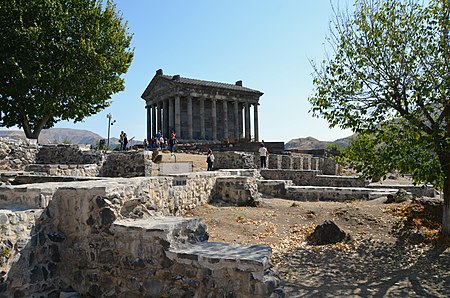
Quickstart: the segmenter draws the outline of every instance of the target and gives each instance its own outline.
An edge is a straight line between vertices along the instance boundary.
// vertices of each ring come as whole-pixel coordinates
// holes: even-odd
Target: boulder
[[[399,189],[395,194],[389,194],[387,195],[387,199],[385,202],[386,204],[395,203],[401,203],[412,199],[412,194],[403,189]]]
[[[333,244],[351,239],[350,235],[337,226],[333,221],[327,220],[322,224],[318,225],[313,232],[307,238],[308,244],[315,245],[320,245]]]

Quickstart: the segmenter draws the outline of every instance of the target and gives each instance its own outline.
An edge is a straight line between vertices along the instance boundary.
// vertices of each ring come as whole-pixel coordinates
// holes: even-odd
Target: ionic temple
[[[242,81],[238,81],[234,84],[221,83],[180,77],[179,75],[164,75],[162,69],[159,69],[148,85],[141,97],[146,101],[147,117],[147,140],[156,134],[160,129],[167,138],[172,131],[176,132],[179,141],[219,141],[225,139],[241,139],[258,141],[259,137],[258,124],[258,111],[259,99],[264,93],[243,86]],[[250,112],[253,106],[253,113]],[[253,115],[253,121],[250,120]]]

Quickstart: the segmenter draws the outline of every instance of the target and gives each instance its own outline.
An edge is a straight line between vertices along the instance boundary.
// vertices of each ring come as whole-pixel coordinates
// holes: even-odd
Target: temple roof
[[[141,97],[144,99],[146,99],[154,88],[157,82],[163,81],[172,85],[187,85],[194,86],[220,89],[240,92],[251,93],[255,95],[260,96],[264,94],[257,90],[252,89],[242,86],[242,81],[238,81],[234,84],[224,83],[219,82],[209,81],[187,78],[182,77],[178,75],[166,75],[162,74],[162,70],[158,70],[153,78],[146,88],[144,92]]]
[[[177,83],[193,85],[194,85],[217,88],[227,89],[239,91],[244,91],[248,92],[261,93],[260,91],[234,84],[225,83],[210,81],[201,80],[181,77],[172,76],[168,75],[161,75],[159,76],[163,78],[171,81],[175,81]]]

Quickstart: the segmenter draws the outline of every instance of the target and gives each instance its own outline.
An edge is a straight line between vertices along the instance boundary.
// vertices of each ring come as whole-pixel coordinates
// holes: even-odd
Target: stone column
[[[163,104],[163,124],[162,131],[163,135],[167,137],[169,133],[169,110],[168,105],[169,101],[168,99],[164,99]]]
[[[255,142],[258,142],[259,140],[259,136],[258,115],[258,103],[255,103],[254,106],[254,136]]]
[[[250,118],[250,108],[249,103],[245,103],[244,106],[244,110],[245,116],[244,114],[245,122],[245,139],[249,141],[250,139],[251,141],[251,135]]]
[[[216,105],[216,100],[214,99],[212,99],[211,106],[211,113],[212,137],[213,140],[217,140],[217,122]]]
[[[151,138],[151,106],[149,105],[146,106],[147,112],[147,125],[146,136],[147,140],[150,140]]]
[[[239,124],[239,104],[237,100],[235,101],[234,102],[234,138],[240,139]]]
[[[228,137],[228,101],[224,100],[223,103],[223,138],[227,139]]]
[[[157,125],[156,112],[157,106],[158,105],[154,104],[152,106],[152,129],[151,133],[152,137],[155,136],[156,132],[156,123]]]
[[[169,129],[166,133],[166,136],[169,137],[171,132],[175,130],[175,121],[174,104],[174,98],[172,97],[170,98],[169,99]]]
[[[157,130],[162,130],[162,103],[160,102],[158,102],[157,107],[157,129],[155,130],[159,131]]]
[[[187,114],[188,132],[188,139],[191,140],[193,139],[193,123],[192,98],[191,96],[188,96],[187,101]]]
[[[181,136],[181,113],[180,100],[180,96],[176,96],[175,99],[175,131],[177,135],[177,137],[184,138],[184,136]]]
[[[200,118],[200,135],[202,140],[205,140],[205,108],[204,110],[205,98],[203,97],[199,99],[200,101],[199,100],[200,112],[199,110]]]

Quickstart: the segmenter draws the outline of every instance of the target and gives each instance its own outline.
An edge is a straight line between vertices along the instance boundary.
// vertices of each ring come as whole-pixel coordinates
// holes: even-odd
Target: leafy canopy
[[[450,106],[449,102],[450,82],[449,3],[445,0],[430,0],[426,6],[417,1],[383,0],[357,0],[353,14],[337,14],[329,40],[333,50],[333,55],[324,61],[321,66],[314,66],[315,70],[314,78],[315,94],[309,98],[314,116],[322,116],[333,126],[352,129],[360,135],[347,153],[366,174],[381,174],[382,170],[398,169],[406,173],[413,173],[416,180],[431,182],[440,182],[450,178]]]
[[[133,57],[133,49],[130,48],[131,36],[127,31],[127,24],[122,22],[122,17],[115,10],[115,6],[109,1],[103,6],[102,1],[94,0],[8,0],[0,4],[0,55],[1,62],[0,71],[0,126],[10,127],[16,125],[23,128],[28,138],[37,138],[42,128],[52,127],[57,121],[72,119],[77,122],[110,106],[111,95],[124,89],[124,80],[119,76],[127,71]]]

